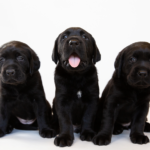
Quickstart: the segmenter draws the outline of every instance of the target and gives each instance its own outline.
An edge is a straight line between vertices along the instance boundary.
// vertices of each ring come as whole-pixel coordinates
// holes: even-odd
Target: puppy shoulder
[[[30,87],[37,87],[35,88],[42,86],[43,86],[42,83],[42,81],[41,76],[39,71],[36,71],[35,73],[29,76],[28,75],[27,82],[29,86],[30,84]]]

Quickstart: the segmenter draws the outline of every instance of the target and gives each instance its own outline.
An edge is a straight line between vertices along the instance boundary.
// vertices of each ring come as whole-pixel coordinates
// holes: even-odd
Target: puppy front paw
[[[45,129],[45,128],[41,130],[40,129],[39,133],[41,137],[46,138],[51,138],[56,136],[56,132],[52,129]]]
[[[61,134],[55,138],[54,143],[55,145],[60,147],[71,146],[73,142],[73,138],[69,135],[63,134],[61,136]]]
[[[149,142],[149,138],[147,136],[143,135],[142,135],[134,134],[136,135],[131,135],[131,138],[130,136],[132,143],[137,144],[145,144]]]
[[[83,141],[92,141],[93,137],[95,136],[95,132],[91,130],[86,130],[82,132],[80,136],[80,139]]]
[[[98,135],[97,135],[92,139],[94,140],[92,140],[95,145],[108,145],[111,141],[111,136],[100,134]]]
[[[5,134],[0,128],[0,137],[3,137]]]

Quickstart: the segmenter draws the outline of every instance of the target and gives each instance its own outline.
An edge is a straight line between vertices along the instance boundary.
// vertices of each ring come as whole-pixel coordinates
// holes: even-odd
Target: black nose
[[[79,40],[75,39],[73,39],[69,41],[69,46],[72,46],[70,47],[75,46],[79,46],[80,44]]]
[[[143,78],[147,77],[147,71],[143,70],[141,70],[138,72],[138,76]]]
[[[7,77],[8,76],[14,76],[15,74],[15,70],[13,69],[10,69],[6,70]]]

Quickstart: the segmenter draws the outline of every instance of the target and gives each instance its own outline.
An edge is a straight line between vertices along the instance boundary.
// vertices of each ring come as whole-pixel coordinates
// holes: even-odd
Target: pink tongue
[[[69,63],[71,66],[71,67],[75,68],[79,65],[80,61],[80,58],[76,56],[72,55],[69,57]]]

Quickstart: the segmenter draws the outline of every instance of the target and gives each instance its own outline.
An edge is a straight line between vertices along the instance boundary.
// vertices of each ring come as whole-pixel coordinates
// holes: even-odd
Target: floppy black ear
[[[96,43],[95,39],[93,37],[93,46],[94,50],[93,57],[93,63],[96,64],[96,62],[100,61],[101,59],[101,55],[97,46]]]
[[[34,72],[38,71],[38,70],[40,67],[40,63],[39,58],[35,52],[31,49],[30,50],[31,54],[30,61],[30,72],[31,76]]]
[[[116,71],[118,79],[119,78],[121,77],[122,66],[123,64],[124,58],[124,54],[123,56],[124,52],[125,51],[121,51],[121,53],[120,51],[117,57],[114,64]]]
[[[59,59],[58,58],[58,36],[57,39],[55,41],[53,50],[52,55],[52,59],[55,63],[56,65]]]

